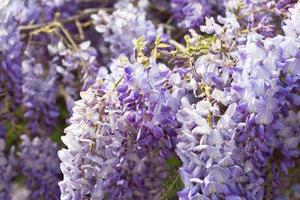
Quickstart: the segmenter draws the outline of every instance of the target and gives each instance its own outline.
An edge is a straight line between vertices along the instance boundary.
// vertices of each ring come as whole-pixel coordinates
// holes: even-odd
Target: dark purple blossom
[[[21,173],[26,177],[25,183],[27,188],[30,192],[29,199],[40,199],[38,198],[52,199],[54,200],[59,199],[60,193],[58,183],[61,178],[61,173],[59,167],[59,160],[57,154],[57,148],[56,144],[52,142],[49,138],[47,139],[39,138],[37,137],[32,140],[25,135],[21,135],[22,142],[20,146],[19,159]]]
[[[0,138],[0,174],[1,172],[0,181],[0,199],[6,200],[10,200],[11,198],[11,192],[12,178],[14,174],[13,171],[13,165],[11,165],[10,158],[7,157],[4,152],[5,145],[5,141],[4,140]]]
[[[21,91],[22,78],[21,65],[21,60],[20,60],[22,44],[20,38],[18,27],[18,21],[13,17],[7,17],[6,21],[0,22],[0,45],[1,43],[0,52],[0,111],[1,115],[0,119],[1,129],[4,130],[4,124],[10,121],[15,121],[15,118],[12,114],[20,103],[22,94]],[[3,131],[1,135],[3,135]]]
[[[211,0],[213,1],[207,0],[171,0],[171,4],[173,9],[173,15],[179,27],[186,29],[193,28],[198,28],[205,22],[205,18],[208,17],[215,16],[219,14],[222,14],[222,10],[224,10],[223,6],[223,2],[218,0]]]
[[[37,136],[37,135],[42,136],[50,135],[56,123],[56,119],[58,116],[58,110],[56,104],[56,92],[57,94],[56,79],[57,75],[54,69],[50,68],[46,71],[46,67],[32,58],[22,62],[23,82],[22,88],[23,96],[22,102],[25,108],[24,116],[27,121],[27,126],[31,134]]]

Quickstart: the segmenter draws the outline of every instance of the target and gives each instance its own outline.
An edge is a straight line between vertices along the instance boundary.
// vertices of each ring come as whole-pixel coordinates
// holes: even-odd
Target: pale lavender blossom
[[[175,119],[175,114],[180,105],[179,99],[185,92],[175,86],[171,93],[167,87],[171,72],[166,66],[151,59],[148,67],[138,62],[123,64],[116,62],[112,64],[113,73],[104,78],[104,83],[100,80],[86,91],[81,93],[81,100],[75,102],[74,113],[70,121],[71,125],[65,130],[67,135],[62,137],[63,142],[67,145],[67,149],[59,150],[59,156],[62,161],[61,168],[65,178],[60,184],[63,199],[81,198],[102,199],[107,195],[111,199],[159,199],[166,172],[165,159],[171,157],[176,139],[175,129],[178,125]]]
[[[143,5],[135,7],[131,1],[120,1],[114,5],[115,9],[113,13],[109,14],[102,10],[99,10],[98,14],[91,15],[94,22],[96,31],[103,34],[104,41],[108,43],[113,57],[117,57],[121,54],[130,55],[132,54],[134,49],[133,40],[138,38],[143,37],[149,42],[154,41],[157,35],[162,35],[162,28],[156,28],[154,24],[146,18],[146,11]]]

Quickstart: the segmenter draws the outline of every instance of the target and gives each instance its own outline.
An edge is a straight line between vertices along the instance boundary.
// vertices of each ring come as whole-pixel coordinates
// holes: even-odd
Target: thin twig
[[[170,39],[169,42],[170,44],[174,45],[174,46],[179,48],[180,49],[185,49],[185,46],[181,44],[174,40]]]
[[[76,20],[75,23],[78,30],[78,32],[80,40],[84,40],[85,36],[80,22],[78,21],[80,20]]]
[[[56,26],[59,27],[66,37],[75,50],[79,50],[79,48],[75,41],[73,39],[71,35],[65,27],[59,22],[53,22],[58,25]]]
[[[167,197],[169,194],[169,193],[177,182],[178,178],[179,180],[179,175],[178,173],[172,182],[167,188],[161,196],[160,199],[163,200],[167,199]]]
[[[113,10],[109,8],[91,8],[89,9],[84,10],[79,14],[78,14],[68,17],[69,18],[59,20],[60,23],[65,24],[71,23],[77,21],[75,20],[80,20],[80,19],[88,17],[92,14],[96,13],[100,10],[104,10],[105,11],[110,12]],[[49,23],[32,24],[21,26],[19,28],[20,31],[23,32],[31,31],[37,29],[50,25],[53,22],[47,22]]]

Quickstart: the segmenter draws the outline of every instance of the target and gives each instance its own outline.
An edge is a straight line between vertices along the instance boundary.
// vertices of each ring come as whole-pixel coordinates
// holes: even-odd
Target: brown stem
[[[60,23],[65,24],[71,23],[84,18],[88,17],[92,14],[97,13],[100,9],[105,11],[110,12],[113,10],[109,8],[89,8],[84,10],[80,13],[69,17],[68,18],[59,20]],[[18,29],[22,32],[24,32],[30,31],[41,28],[49,25],[53,22],[49,22],[49,23],[31,24],[18,27],[20,28]]]

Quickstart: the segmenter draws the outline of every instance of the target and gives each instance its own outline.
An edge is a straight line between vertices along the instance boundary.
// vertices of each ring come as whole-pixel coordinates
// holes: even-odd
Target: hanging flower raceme
[[[74,105],[74,101],[78,99],[78,94],[81,90],[85,91],[88,87],[94,83],[100,68],[103,72],[107,70],[103,67],[101,68],[99,63],[97,59],[98,53],[96,49],[91,46],[91,41],[85,41],[80,44],[75,48],[69,48],[60,40],[55,43],[48,45],[48,52],[55,57],[52,60],[52,64],[56,69],[57,74],[61,77],[57,77],[61,80],[61,86],[64,90],[59,92],[61,92],[65,99],[68,110],[71,112],[71,110]]]
[[[4,21],[0,23],[0,45],[1,43],[0,52],[0,60],[1,58],[0,67],[0,111],[1,115],[0,120],[0,126],[3,126],[3,130],[5,129],[3,125],[9,121],[15,121],[15,118],[12,114],[20,103],[21,97],[21,86],[22,82],[21,61],[20,59],[22,44],[20,41],[20,37],[18,27],[18,22],[14,17],[10,16]]]
[[[200,101],[195,105],[191,105],[186,101],[183,110],[178,113],[178,119],[185,122],[183,128],[183,134],[179,134],[179,140],[177,153],[181,158],[184,164],[181,170],[181,175],[185,185],[185,189],[179,193],[179,199],[186,199],[201,198],[206,199],[217,199],[221,198],[230,199],[262,199],[264,195],[264,172],[257,172],[258,168],[252,164],[250,159],[243,155],[243,150],[235,140],[238,134],[242,134],[245,123],[239,122],[241,114],[239,112],[243,109],[241,105],[233,104],[227,105],[228,107],[224,114],[222,112],[223,105],[212,97],[216,103],[212,104],[206,101]],[[196,118],[200,120],[191,120]],[[222,105],[220,108],[217,104]]]
[[[277,36],[273,38],[267,38],[256,33],[249,33],[246,38],[241,34],[236,43],[231,43],[230,48],[219,56],[217,52],[200,57],[196,62],[194,72],[196,78],[192,78],[187,89],[193,89],[195,96],[182,99],[182,108],[177,114],[177,119],[183,124],[178,134],[177,153],[182,160],[181,176],[186,188],[179,193],[179,199],[207,198],[212,199],[226,198],[243,199],[261,199],[265,197],[276,198],[278,194],[275,189],[280,185],[280,172],[288,173],[288,169],[295,166],[293,160],[299,156],[298,144],[300,140],[299,134],[299,71],[297,67],[299,62],[299,38],[287,36]],[[215,25],[210,31],[203,26],[204,30],[215,32],[217,37],[223,44],[225,49],[229,43],[223,40],[221,26]],[[290,24],[292,20],[288,19],[284,28],[290,33],[296,29]],[[233,62],[228,65],[225,58],[231,58]],[[190,101],[198,103],[191,104]],[[292,19],[297,16],[292,15]],[[202,82],[197,84],[197,80]],[[202,90],[202,94],[197,91]],[[195,97],[200,99],[195,101]]]
[[[103,34],[104,41],[109,43],[111,52],[113,57],[117,57],[121,54],[124,54],[128,56],[133,53],[134,46],[132,42],[134,39],[139,38],[143,36],[147,41],[154,41],[157,35],[162,35],[162,29],[160,28],[157,29],[152,22],[146,19],[146,12],[142,5],[135,7],[131,1],[123,0],[115,4],[115,11],[110,15],[102,10],[99,10],[99,13],[91,16],[94,22],[96,31]]]
[[[22,62],[23,82],[22,88],[23,96],[22,102],[25,108],[24,116],[27,121],[27,126],[31,134],[36,136],[38,135],[43,136],[50,135],[56,123],[56,119],[58,116],[58,110],[55,104],[56,100],[56,95],[57,91],[56,82],[57,75],[55,69],[51,68],[47,71],[44,66],[40,63],[36,63],[37,61],[32,58]]]
[[[255,35],[248,35],[248,40],[246,45],[240,52],[241,56],[233,74],[234,81],[232,82],[233,90],[238,97],[246,106],[246,112],[250,114],[246,121],[246,128],[237,138],[237,143],[243,143],[245,150],[245,154],[253,161],[253,165],[266,170],[266,173],[272,174],[271,180],[265,180],[272,182],[271,186],[266,183],[266,187],[278,187],[280,184],[279,172],[282,171],[287,175],[289,167],[294,167],[293,159],[299,156],[299,151],[297,147],[300,141],[299,128],[299,81],[300,71],[296,68],[299,64],[299,39],[286,36],[278,36],[274,38],[263,40],[261,36]],[[270,164],[270,169],[266,168]],[[272,188],[268,191],[272,192]],[[277,195],[276,193],[271,195]]]
[[[65,178],[60,184],[63,199],[69,199],[74,197],[100,199],[107,195],[112,199],[159,199],[163,181],[166,175],[164,160],[171,156],[176,140],[175,129],[178,125],[174,116],[180,105],[179,99],[184,95],[184,90],[177,88],[168,81],[172,76],[171,70],[151,58],[148,65],[137,62],[132,63],[128,62],[122,64],[115,61],[111,66],[112,74],[108,75],[104,80],[97,83],[81,94],[82,99],[76,103],[70,125],[66,130],[66,135],[62,139],[69,149],[62,149],[59,153],[62,163],[62,169]]]
[[[28,198],[15,190],[25,189],[30,199],[95,200],[108,199],[149,200],[172,199],[177,195],[179,200],[258,200],[267,199],[282,200],[299,198],[299,172],[297,168],[300,158],[300,4],[297,0],[109,0],[102,1],[83,0],[4,0],[0,5],[0,104],[0,200]],[[67,126],[64,136],[59,134]]]
[[[56,153],[57,149],[57,145],[48,138],[46,139],[37,137],[32,140],[25,135],[21,136],[22,142],[20,146],[19,159],[21,172],[25,177],[25,184],[27,188],[30,192],[29,199],[37,199],[41,198],[52,199],[54,200],[59,199],[60,192],[57,184],[61,178],[61,173],[59,167],[59,161],[58,157]]]

